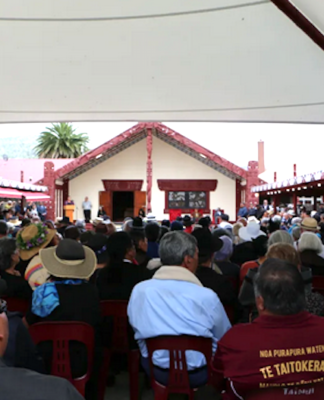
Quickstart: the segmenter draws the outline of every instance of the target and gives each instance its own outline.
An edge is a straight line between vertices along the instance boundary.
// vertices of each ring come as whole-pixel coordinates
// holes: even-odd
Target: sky
[[[265,143],[265,165],[267,172],[268,182],[273,182],[273,172],[277,171],[277,180],[283,180],[293,176],[293,164],[297,164],[297,175],[316,172],[324,169],[321,153],[321,146],[324,142],[324,125],[288,124],[236,123],[224,123],[162,122],[167,126],[224,158],[243,168],[247,168],[248,162],[252,160],[257,160],[258,141],[262,139]],[[77,133],[88,133],[90,141],[89,148],[93,149],[133,126],[137,122],[95,122],[83,123],[73,122]],[[50,123],[38,123],[18,124],[0,124],[0,138],[27,135],[34,135],[43,131]]]

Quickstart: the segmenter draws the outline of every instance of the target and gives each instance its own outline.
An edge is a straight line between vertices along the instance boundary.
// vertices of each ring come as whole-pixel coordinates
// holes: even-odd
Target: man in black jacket
[[[197,239],[199,254],[199,261],[198,268],[196,272],[196,275],[204,287],[208,288],[214,291],[218,296],[223,305],[232,305],[236,304],[237,300],[234,290],[229,280],[227,280],[224,276],[219,274],[212,269],[212,262],[214,253],[222,247],[222,241],[219,239],[214,237],[208,229],[199,228],[194,230],[191,234]]]
[[[6,314],[6,303],[2,300],[0,300],[0,380],[1,400],[58,400],[82,400],[83,398],[67,380],[61,378],[44,375],[22,368],[7,367],[2,358],[5,352],[7,346],[9,334],[8,321]]]

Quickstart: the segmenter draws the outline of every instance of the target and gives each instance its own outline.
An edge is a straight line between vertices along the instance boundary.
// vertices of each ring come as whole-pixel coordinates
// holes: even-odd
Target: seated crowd
[[[315,281],[324,275],[324,250],[321,232],[321,209],[312,217],[303,209],[297,217],[290,209],[276,210],[266,207],[256,207],[258,213],[249,215],[249,210],[242,204],[236,223],[230,223],[228,215],[217,211],[214,224],[208,215],[197,220],[188,215],[160,223],[152,216],[127,218],[119,229],[108,219],[96,218],[91,228],[80,220],[74,224],[66,217],[56,223],[51,221],[35,222],[25,217],[13,230],[5,219],[0,221],[0,361],[3,371],[0,377],[0,391],[4,399],[82,399],[81,395],[66,380],[50,377],[53,346],[49,341],[35,346],[29,332],[30,327],[41,322],[82,322],[92,326],[94,333],[94,360],[90,378],[86,384],[85,399],[100,399],[98,388],[103,362],[103,349],[112,347],[113,321],[102,316],[100,301],[128,301],[128,320],[141,355],[141,366],[147,375],[151,374],[147,339],[162,336],[187,336],[210,338],[213,357],[210,361],[197,351],[187,351],[186,358],[190,387],[195,388],[210,383],[222,393],[224,399],[254,399],[283,398],[287,395],[307,394],[307,398],[324,399],[324,348],[321,337],[324,331],[324,299]],[[87,371],[87,351],[83,344],[71,342],[69,347],[72,378],[82,377]],[[154,379],[162,385],[168,385],[170,364],[168,350],[162,349],[153,353]],[[22,314],[10,308],[13,299],[27,303],[26,311]],[[30,390],[43,392],[41,397],[29,396]],[[120,364],[109,368],[110,377],[114,375]],[[19,379],[19,388],[11,383]]]

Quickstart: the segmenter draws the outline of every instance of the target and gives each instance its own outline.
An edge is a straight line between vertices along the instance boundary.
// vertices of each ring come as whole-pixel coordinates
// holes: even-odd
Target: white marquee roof
[[[269,0],[131,0],[127,1],[113,0],[0,0],[0,122],[129,120],[148,121],[217,121],[324,122],[324,51],[315,43]],[[324,0],[290,0],[320,31],[324,33]],[[289,0],[272,0],[283,4]]]

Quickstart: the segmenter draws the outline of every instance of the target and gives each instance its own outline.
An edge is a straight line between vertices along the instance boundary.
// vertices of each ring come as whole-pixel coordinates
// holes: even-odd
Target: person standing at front
[[[88,197],[85,197],[85,199],[83,203],[82,204],[83,211],[84,213],[84,217],[86,222],[90,222],[91,218],[91,214],[92,204]]]

